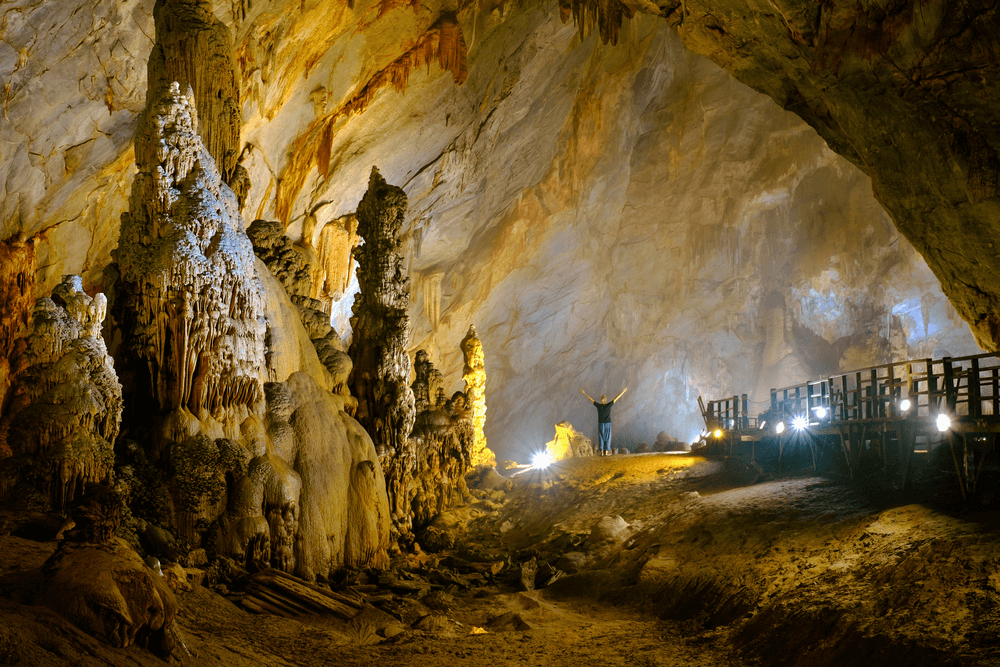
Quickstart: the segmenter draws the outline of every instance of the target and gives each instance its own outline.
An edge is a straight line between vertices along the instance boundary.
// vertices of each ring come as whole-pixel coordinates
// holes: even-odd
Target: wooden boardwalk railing
[[[769,408],[753,416],[748,409],[750,405],[746,394],[705,402],[699,396],[699,404],[709,432],[732,443],[777,438],[779,467],[786,439],[797,436],[792,421],[813,436],[809,443],[815,465],[818,447],[830,444],[830,437],[837,441],[853,477],[862,466],[866,451],[877,450],[883,470],[889,471],[890,460],[903,467],[902,480],[905,485],[917,441],[928,448],[947,443],[951,449],[963,494],[973,491],[1000,430],[1000,355],[989,353],[967,357],[911,360],[870,367],[771,391]],[[946,415],[947,428],[941,428],[940,415]]]

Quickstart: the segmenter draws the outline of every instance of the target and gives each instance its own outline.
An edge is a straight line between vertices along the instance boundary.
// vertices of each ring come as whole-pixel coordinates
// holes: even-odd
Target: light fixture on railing
[[[823,406],[818,407],[814,408],[817,418],[822,420],[826,418],[828,414],[827,408]]]
[[[722,430],[717,428],[714,432],[714,437],[718,439],[722,437]]]
[[[792,423],[793,428],[798,431],[803,431],[808,427],[809,423],[807,417],[804,415],[800,415],[793,418]]]
[[[907,412],[912,406],[912,402],[908,399],[903,399],[899,404],[899,409],[903,412]]]
[[[775,430],[777,434],[779,434],[783,433],[785,429],[785,425],[784,422],[780,422],[776,425]]]
[[[949,430],[951,423],[951,418],[946,414],[942,413],[937,416],[936,421],[936,426],[939,432],[943,433]]]

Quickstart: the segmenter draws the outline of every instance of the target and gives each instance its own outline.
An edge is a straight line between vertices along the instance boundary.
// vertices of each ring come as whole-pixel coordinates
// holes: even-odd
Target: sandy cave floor
[[[872,492],[805,473],[749,485],[722,464],[691,456],[649,454],[572,460],[518,476],[509,489],[475,491],[476,501],[440,517],[436,528],[456,541],[456,549],[398,555],[390,573],[353,586],[372,602],[361,615],[347,622],[331,617],[287,618],[247,613],[240,605],[241,593],[201,587],[180,594],[179,637],[185,642],[166,661],[198,665],[591,665],[981,665],[1000,664],[1000,539],[996,512],[975,511],[950,503],[919,503],[877,490]],[[38,569],[57,544],[0,536],[0,664],[50,665],[163,664],[164,660],[140,649],[115,650],[87,636],[48,610],[27,604]],[[533,559],[563,571],[581,567],[576,575],[565,573],[542,590],[521,591],[521,562]],[[590,532],[602,516],[622,516],[628,528],[598,545]],[[461,567],[477,559],[504,561],[498,575],[478,576]]]

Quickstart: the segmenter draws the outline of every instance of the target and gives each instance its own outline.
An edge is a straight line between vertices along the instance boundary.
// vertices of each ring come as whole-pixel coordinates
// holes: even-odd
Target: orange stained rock
[[[277,217],[287,225],[289,221],[292,207],[314,165],[325,179],[329,173],[332,145],[337,123],[350,115],[363,112],[382,89],[390,85],[398,92],[404,92],[411,70],[425,65],[429,68],[435,60],[444,69],[451,72],[457,85],[461,85],[467,78],[467,49],[461,28],[454,14],[447,13],[441,15],[434,25],[418,38],[413,46],[358,88],[345,104],[312,122],[305,132],[298,137],[291,150],[288,165],[282,175],[277,192],[275,210]]]

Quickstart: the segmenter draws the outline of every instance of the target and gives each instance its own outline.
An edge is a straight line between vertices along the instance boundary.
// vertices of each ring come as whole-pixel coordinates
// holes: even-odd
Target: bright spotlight
[[[912,405],[910,399],[904,399],[900,402],[899,407],[902,412],[906,412],[910,409]]]
[[[800,415],[793,418],[792,423],[793,428],[798,431],[805,430],[808,426],[808,419],[804,416]]]
[[[936,421],[936,425],[939,432],[945,432],[949,429],[951,425],[951,421],[947,414],[942,413],[937,416]]]
[[[714,432],[714,437],[717,438],[721,438],[722,436],[722,430],[720,429],[716,429]]]
[[[779,434],[783,433],[785,429],[785,425],[784,422],[780,422],[776,425],[775,429],[777,434]]]
[[[534,454],[532,458],[532,468],[543,469],[554,463],[554,457],[547,451],[541,451]]]
[[[819,419],[823,419],[827,417],[828,411],[825,407],[822,406],[815,408],[816,417]]]

